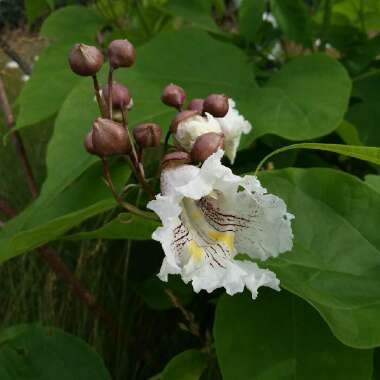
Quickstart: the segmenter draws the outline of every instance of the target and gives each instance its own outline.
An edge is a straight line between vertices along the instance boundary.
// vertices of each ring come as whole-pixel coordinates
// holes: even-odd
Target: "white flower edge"
[[[201,168],[184,165],[162,172],[161,187],[163,195],[159,194],[154,201],[149,202],[148,207],[157,213],[162,221],[163,226],[156,229],[152,237],[162,244],[165,256],[159,275],[160,279],[167,282],[168,274],[180,274],[184,282],[192,281],[193,291],[198,292],[203,289],[209,292],[223,286],[230,295],[243,291],[246,286],[251,292],[254,299],[257,295],[257,289],[261,286],[267,286],[279,291],[279,281],[273,272],[258,267],[256,263],[234,259],[237,252],[244,253],[255,259],[265,260],[292,249],[293,236],[290,223],[293,216],[287,212],[285,203],[279,198],[266,192],[256,177],[250,176],[241,177],[234,175],[230,169],[222,165],[220,161],[224,153],[221,149],[205,161]],[[231,233],[218,228],[226,223],[216,224],[218,239],[212,243],[208,242],[215,252],[211,258],[216,259],[220,266],[212,266],[209,256],[189,254],[194,235],[200,237],[199,230],[203,233],[215,229],[215,224],[207,215],[206,208],[202,208],[205,201],[212,210],[212,216],[216,212],[221,218],[223,222],[242,221],[244,225],[239,225],[233,233],[236,248],[230,247],[220,236]],[[190,203],[194,209],[199,208],[203,213],[203,224],[188,218],[184,223],[186,211],[184,204]],[[173,243],[188,235],[185,243],[179,250]],[[219,194],[215,199],[214,194]]]
[[[231,98],[228,99],[229,105],[229,109],[226,115],[222,118],[216,118],[221,128],[221,130],[225,137],[224,148],[225,152],[231,163],[235,163],[234,162],[241,138],[241,135],[250,133],[252,127],[249,121],[246,120],[239,112],[236,108],[236,102]]]

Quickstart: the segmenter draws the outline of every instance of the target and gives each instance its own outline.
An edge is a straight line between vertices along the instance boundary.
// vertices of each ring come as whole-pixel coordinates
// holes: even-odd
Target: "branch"
[[[17,62],[22,71],[26,74],[29,75],[32,73],[32,69],[31,65],[27,62],[14,50],[11,47],[7,42],[1,35],[0,38],[0,47],[8,57],[9,57],[16,62]]]
[[[25,173],[28,186],[33,198],[37,198],[38,194],[38,187],[31,168],[26,152],[25,148],[20,135],[17,130],[14,130],[14,118],[10,104],[7,97],[4,84],[0,77],[0,107],[3,111],[7,127],[12,131],[11,137],[13,142],[19,158],[23,169]]]
[[[76,297],[80,299],[93,313],[94,317],[98,318],[106,323],[116,338],[119,334],[119,330],[117,326],[113,321],[111,315],[105,311],[101,305],[97,303],[96,298],[91,293],[70,270],[68,267],[54,250],[46,246],[36,249],[48,264],[53,272],[60,278]],[[0,106],[5,116],[7,126],[12,132],[12,138],[22,165],[27,177],[30,192],[35,199],[38,195],[38,190],[30,164],[20,135],[17,130],[13,130],[14,124],[14,117],[6,93],[3,81],[0,79]],[[1,210],[9,216],[13,217],[17,213],[4,201],[0,202]]]

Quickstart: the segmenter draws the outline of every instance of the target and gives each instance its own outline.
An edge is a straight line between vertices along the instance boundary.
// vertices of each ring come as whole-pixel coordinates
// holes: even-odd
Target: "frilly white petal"
[[[232,98],[228,99],[229,105],[229,109],[227,113],[224,117],[215,119],[218,121],[225,138],[224,143],[224,148],[227,156],[233,164],[239,146],[242,133],[243,134],[248,134],[251,130],[252,127],[249,121],[248,121],[240,114],[236,108],[236,103]]]

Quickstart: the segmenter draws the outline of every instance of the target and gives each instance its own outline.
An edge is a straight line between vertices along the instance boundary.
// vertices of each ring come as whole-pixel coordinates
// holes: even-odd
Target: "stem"
[[[141,210],[135,206],[124,201],[121,197],[116,190],[112,180],[108,162],[106,158],[102,158],[104,176],[107,183],[115,199],[123,208],[132,213],[141,216],[145,218],[152,219],[157,220],[156,215],[150,212],[146,212]]]
[[[8,201],[4,199],[0,199],[0,211],[5,215],[11,218],[17,215],[16,210],[13,209],[10,205]]]
[[[14,129],[14,118],[10,104],[7,97],[4,84],[0,77],[0,107],[4,114],[7,127],[12,131],[11,137],[26,177],[27,184],[33,198],[37,198],[38,194],[38,187],[29,162],[23,142],[20,135],[17,130]]]
[[[113,112],[112,97],[113,78],[113,69],[110,65],[108,75],[108,111],[109,117],[112,121]]]
[[[125,108],[121,108],[123,123],[124,128],[127,130],[128,136],[131,144],[132,150],[131,159],[132,163],[131,166],[134,170],[134,172],[142,186],[147,193],[152,200],[155,194],[153,190],[146,180],[143,166],[139,160],[136,150],[134,141],[130,133],[127,123],[127,116]]]
[[[171,135],[170,129],[165,136],[164,149],[164,154],[166,153],[168,146],[169,139]]]
[[[32,69],[31,65],[22,58],[16,51],[12,49],[10,45],[5,41],[3,37],[0,37],[0,47],[8,57],[17,62],[20,68],[25,74],[29,75],[32,73]]]
[[[92,76],[93,80],[93,84],[97,102],[102,117],[106,117],[107,115],[107,109],[104,101],[100,93],[100,88],[98,80],[96,75]]]

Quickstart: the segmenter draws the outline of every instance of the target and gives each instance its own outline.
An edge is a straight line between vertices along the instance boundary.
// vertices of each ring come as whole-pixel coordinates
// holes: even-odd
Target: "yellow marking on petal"
[[[234,249],[234,241],[235,233],[230,231],[225,232],[213,231],[209,231],[208,234],[210,237],[217,241],[224,243],[227,248],[231,251],[235,250]]]
[[[202,258],[204,254],[204,250],[193,240],[192,240],[188,243],[187,247],[190,255],[196,259],[200,259]]]

